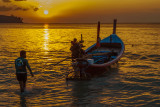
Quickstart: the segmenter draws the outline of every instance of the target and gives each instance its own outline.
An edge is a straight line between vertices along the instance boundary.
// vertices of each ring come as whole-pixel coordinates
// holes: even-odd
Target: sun
[[[48,14],[48,10],[44,10],[44,14],[47,15]]]

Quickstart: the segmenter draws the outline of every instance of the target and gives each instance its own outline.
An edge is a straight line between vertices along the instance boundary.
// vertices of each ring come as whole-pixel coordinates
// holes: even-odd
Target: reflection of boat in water
[[[78,78],[74,76],[70,74],[69,75],[67,78],[69,80],[76,80],[89,79],[88,77],[101,74],[109,70],[110,67],[118,62],[122,56],[124,52],[124,48],[125,49],[123,41],[116,35],[116,20],[114,20],[113,34],[112,34],[108,37],[107,37],[102,40],[101,41],[99,36],[100,28],[100,23],[98,23],[97,38],[97,43],[96,43],[85,50],[86,55],[84,56],[88,59],[86,59],[89,63],[86,68],[80,67],[80,72],[81,72],[79,77]],[[83,63],[83,61],[76,60],[78,61],[76,63]],[[81,65],[83,64],[79,64]]]

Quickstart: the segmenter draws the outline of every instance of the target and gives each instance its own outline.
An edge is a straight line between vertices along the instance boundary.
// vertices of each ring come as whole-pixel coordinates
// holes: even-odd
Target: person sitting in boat
[[[79,42],[78,43],[76,38],[75,37],[73,41],[71,41],[71,48],[70,49],[72,53],[72,59],[75,59],[80,57],[79,53],[80,55],[80,50],[81,48]]]

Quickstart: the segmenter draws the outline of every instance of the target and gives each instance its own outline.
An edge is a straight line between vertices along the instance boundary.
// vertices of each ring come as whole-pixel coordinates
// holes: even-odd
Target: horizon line
[[[99,22],[95,23],[68,23],[70,22],[62,23],[49,23],[51,22],[47,23],[48,22],[36,23],[25,22],[21,23],[16,23],[19,24],[96,24]],[[160,24],[160,22],[134,22],[136,23],[132,22],[120,22],[117,24]],[[100,23],[103,24],[114,24],[112,23]],[[16,24],[14,23],[5,23],[8,24]],[[6,24],[4,23],[0,23],[1,24]]]

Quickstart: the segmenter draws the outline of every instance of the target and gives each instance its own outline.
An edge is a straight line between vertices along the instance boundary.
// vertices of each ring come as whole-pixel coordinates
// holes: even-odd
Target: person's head
[[[72,46],[74,44],[72,40],[71,43]]]
[[[77,39],[75,37],[73,41],[76,42],[77,42]]]
[[[22,50],[20,53],[20,57],[26,58],[26,51]]]

